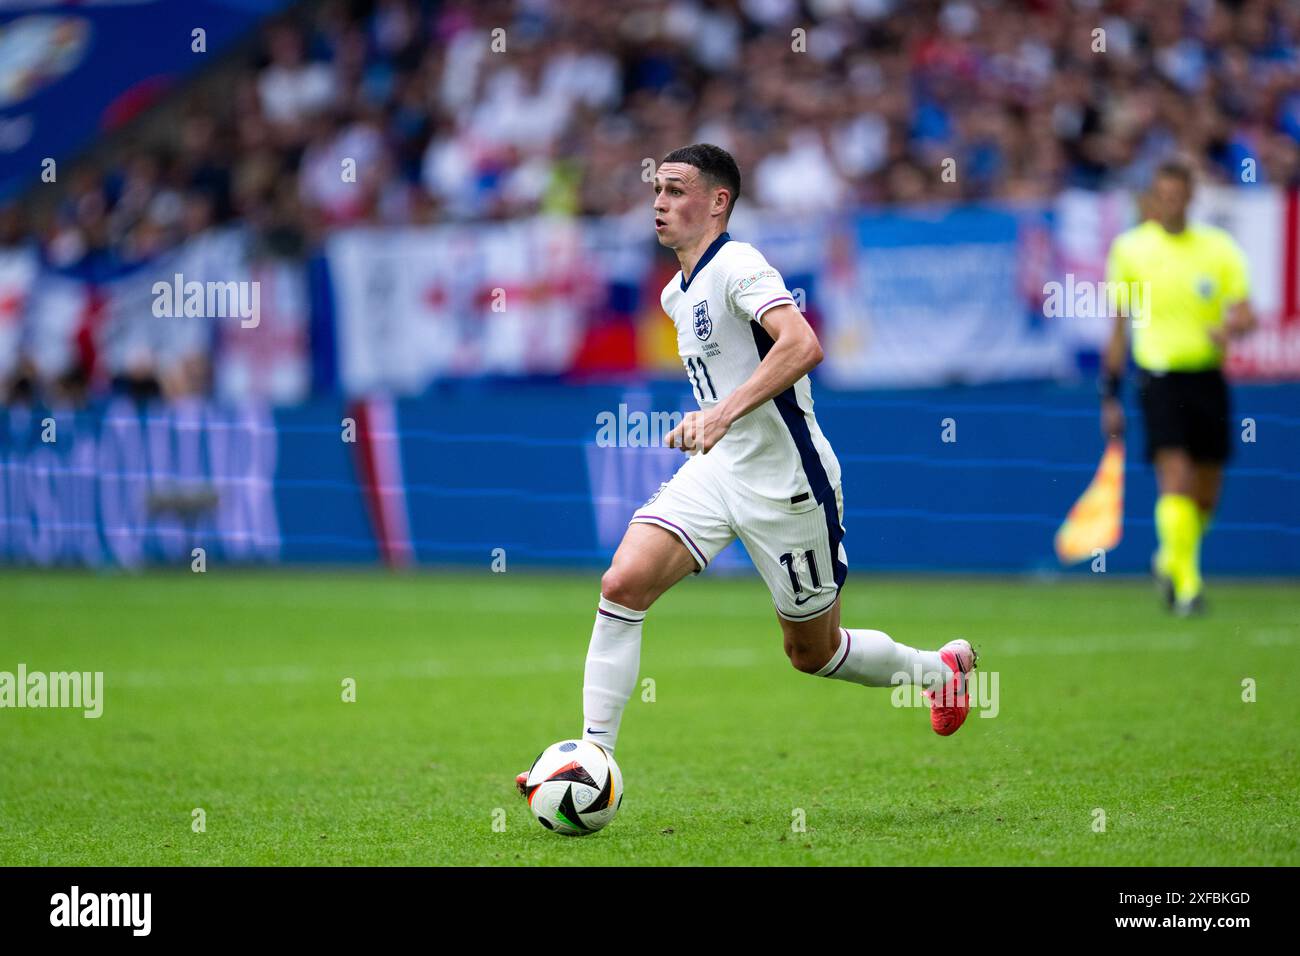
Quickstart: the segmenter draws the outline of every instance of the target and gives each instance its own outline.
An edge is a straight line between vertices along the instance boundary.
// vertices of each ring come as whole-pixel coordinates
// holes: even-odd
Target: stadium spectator
[[[717,140],[755,171],[754,202],[770,206],[832,207],[843,201],[895,202],[1046,198],[1061,188],[1135,188],[1171,150],[1194,157],[1207,180],[1240,181],[1245,160],[1255,165],[1255,181],[1294,184],[1300,176],[1300,10],[1280,0],[1105,4],[1095,11],[1040,2],[906,4],[893,0],[746,0],[709,4],[686,0],[655,0],[621,11],[594,0],[552,4],[500,0],[484,3],[385,0],[320,5],[309,31],[281,21],[265,28],[264,65],[252,65],[216,116],[198,109],[180,126],[172,157],[133,156],[101,177],[123,185],[106,195],[110,244],[158,197],[155,217],[174,217],[177,190],[201,190],[213,197],[215,221],[246,215],[287,190],[302,197],[302,227],[501,217],[549,209],[590,215],[624,213],[633,199],[601,179],[661,141]],[[349,199],[330,166],[345,157],[356,158],[361,188]],[[959,189],[942,182],[937,164],[956,158]],[[505,28],[503,53],[491,47],[495,28]]]
[[[198,230],[236,220],[250,227],[263,248],[299,256],[330,229],[361,223],[392,225],[552,214],[592,216],[625,214],[641,205],[642,163],[675,143],[716,140],[754,173],[747,201],[780,210],[818,210],[856,204],[1048,199],[1064,188],[1139,188],[1171,152],[1190,157],[1202,181],[1300,185],[1300,6],[1285,0],[1139,0],[1076,5],[1039,0],[951,0],[923,4],[892,0],[650,0],[628,6],[597,0],[447,0],[336,0],[308,7],[305,21],[275,21],[264,27],[262,47],[214,97],[194,93],[165,148],[151,144],[75,173],[54,212],[27,228],[54,267],[101,271],[176,247]],[[956,161],[955,183],[939,176],[948,158]],[[341,175],[347,159],[355,162],[355,184]]]

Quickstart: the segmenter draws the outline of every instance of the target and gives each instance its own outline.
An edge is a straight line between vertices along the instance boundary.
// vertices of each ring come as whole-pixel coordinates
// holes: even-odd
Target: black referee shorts
[[[1202,371],[1155,373],[1138,370],[1139,398],[1145,423],[1147,460],[1153,462],[1157,449],[1174,448],[1186,450],[1194,462],[1224,463],[1229,458],[1231,445],[1229,424],[1230,406],[1226,381],[1220,369]]]

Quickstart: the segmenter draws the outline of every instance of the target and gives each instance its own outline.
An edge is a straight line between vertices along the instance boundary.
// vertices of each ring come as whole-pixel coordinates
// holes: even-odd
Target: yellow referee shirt
[[[1133,359],[1140,367],[1154,371],[1196,371],[1220,367],[1224,355],[1208,335],[1210,329],[1222,323],[1228,307],[1247,298],[1250,289],[1246,261],[1238,245],[1226,231],[1212,226],[1188,223],[1182,232],[1173,235],[1152,219],[1120,234],[1111,245],[1107,265],[1107,283],[1121,284],[1132,292],[1128,301],[1142,304],[1131,313]]]

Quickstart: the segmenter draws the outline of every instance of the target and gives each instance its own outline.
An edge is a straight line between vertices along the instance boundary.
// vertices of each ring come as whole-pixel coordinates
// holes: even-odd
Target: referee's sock
[[[1168,574],[1173,584],[1176,600],[1189,601],[1200,593],[1202,585],[1199,563],[1199,548],[1202,531],[1201,514],[1194,499],[1185,495],[1165,494],[1158,497],[1155,510],[1155,520],[1160,546],[1159,563]]]

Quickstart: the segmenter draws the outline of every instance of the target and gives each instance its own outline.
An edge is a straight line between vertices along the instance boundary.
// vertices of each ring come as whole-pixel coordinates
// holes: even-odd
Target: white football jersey
[[[688,282],[679,270],[661,295],[661,304],[676,326],[679,352],[699,406],[704,410],[717,404],[749,379],[775,342],[758,320],[770,308],[795,302],[780,275],[753,245],[735,241],[725,232],[704,252]],[[764,497],[789,500],[809,493],[819,502],[831,500],[840,480],[840,466],[814,415],[810,381],[806,375],[786,391],[737,420],[707,458],[748,489]]]

